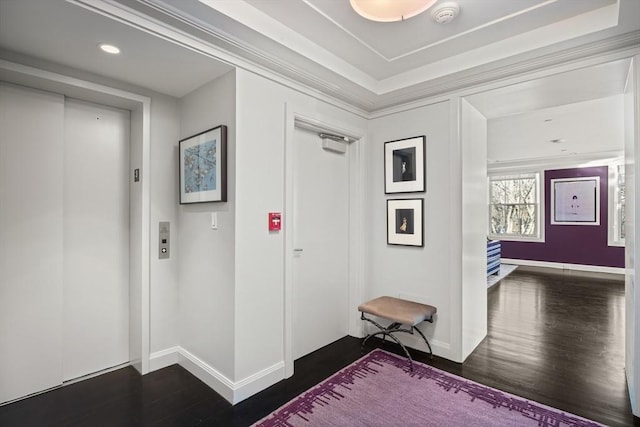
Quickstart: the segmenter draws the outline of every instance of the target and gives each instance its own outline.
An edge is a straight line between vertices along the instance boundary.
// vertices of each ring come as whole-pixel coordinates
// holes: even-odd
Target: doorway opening
[[[629,262],[629,242],[619,242],[621,217],[626,210],[616,208],[620,201],[620,166],[629,163],[625,157],[637,149],[637,130],[629,132],[637,123],[637,112],[628,106],[627,99],[637,97],[637,92],[629,93],[629,81],[634,79],[633,59],[621,55],[616,58],[605,58],[598,62],[590,61],[580,68],[554,73],[532,80],[514,79],[513,84],[493,88],[468,95],[463,98],[487,120],[488,174],[506,178],[518,178],[527,173],[539,173],[542,181],[539,208],[541,240],[533,243],[521,238],[506,237],[510,252],[503,251],[503,256],[528,268],[559,268],[567,274],[609,274],[623,275]],[[567,254],[558,253],[558,259],[543,259],[535,255],[527,257],[529,249],[550,244],[558,232],[579,232],[575,225],[556,225],[550,223],[550,198],[555,196],[550,182],[552,178],[567,178],[558,174],[581,176],[601,175],[600,179],[610,183],[600,187],[600,193],[608,193],[608,199],[598,206],[601,216],[608,217],[608,221],[602,221],[600,236],[581,243],[580,248],[599,246],[602,253],[612,253],[616,261],[601,263],[585,258],[582,262],[575,257],[578,251]],[[626,305],[627,326],[626,341],[635,334],[630,319],[635,319],[634,291],[627,286]],[[626,370],[633,372],[635,344],[626,342]],[[637,197],[628,185],[624,193],[625,202],[633,204]],[[488,232],[490,238],[500,238]],[[574,256],[564,260],[560,256]],[[547,254],[558,252],[550,249]],[[630,384],[632,400],[634,392]]]
[[[130,187],[129,278],[128,340],[129,344],[128,362],[144,375],[149,371],[149,219],[150,205],[149,201],[150,119],[150,99],[144,96],[33,67],[2,60],[0,67],[3,81],[13,84],[61,94],[88,101],[130,111],[131,115],[130,144],[130,164],[126,166],[130,171],[135,168],[142,171],[140,182]]]

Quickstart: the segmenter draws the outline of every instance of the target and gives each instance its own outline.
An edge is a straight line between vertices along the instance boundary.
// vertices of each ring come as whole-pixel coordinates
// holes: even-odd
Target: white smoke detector
[[[442,24],[447,24],[455,19],[459,13],[460,9],[459,5],[455,2],[443,2],[445,3],[438,4],[434,6],[431,12],[431,15],[435,22]]]

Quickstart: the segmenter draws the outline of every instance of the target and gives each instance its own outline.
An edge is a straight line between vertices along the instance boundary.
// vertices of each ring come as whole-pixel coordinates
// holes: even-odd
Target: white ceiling
[[[588,12],[602,14],[603,10],[615,5],[615,0],[554,1],[526,0],[509,1],[493,0],[457,0],[461,13],[453,22],[444,25],[434,22],[429,11],[405,21],[388,23],[380,23],[366,20],[353,11],[348,1],[307,0],[292,1],[244,0],[248,4],[276,21],[263,32],[273,38],[292,30],[318,46],[377,80],[389,79],[399,74],[477,49],[565,20],[571,19]],[[205,4],[222,11],[242,23],[253,23],[239,6],[230,7],[220,0],[203,0]],[[301,46],[285,42],[290,47],[306,55]],[[576,29],[575,34],[581,33]]]
[[[435,23],[428,11],[402,22],[378,23],[364,20],[350,8],[347,0],[0,0],[0,48],[134,84],[179,97],[236,66],[270,72],[279,77],[298,82],[369,112],[378,110],[482,82],[482,73],[493,72],[494,80],[565,59],[576,59],[597,49],[635,47],[640,41],[640,0],[457,0],[461,11],[457,19],[445,25]],[[112,41],[123,47],[123,55],[108,59],[94,48],[99,41]]]
[[[163,94],[180,97],[209,81],[231,70],[231,66],[204,56],[132,27],[63,0],[0,0],[0,48],[147,88]],[[109,42],[121,47],[122,53],[116,56],[107,55],[96,49],[100,42]]]
[[[631,63],[630,59],[621,59],[583,68],[573,70],[502,87],[472,95],[465,98],[486,117],[490,119],[519,114],[545,109],[618,95],[624,92],[627,76]]]
[[[510,166],[530,165],[537,163],[545,166],[553,162],[570,163],[621,157],[624,151],[624,126],[623,95],[604,98],[536,110],[531,112],[490,119],[487,125],[488,153],[488,163],[491,168]]]
[[[631,59],[623,59],[503,87],[469,96],[465,98],[488,119],[488,162],[491,168],[530,166],[536,163],[547,166],[551,163],[581,163],[591,160],[620,157],[624,151],[623,94]]]
[[[446,25],[434,23],[429,11],[400,23],[374,23],[361,18],[350,8],[348,0],[0,0],[0,57],[37,59],[180,97],[238,66],[292,85],[300,84],[347,104],[364,115],[405,103],[493,81],[503,81],[526,71],[535,71],[604,52],[636,49],[640,43],[640,0],[457,0],[461,10],[457,19]],[[629,62],[623,59],[468,96],[469,101],[491,120],[542,110],[547,114],[568,112],[553,109],[622,93]],[[124,52],[115,58],[97,51],[97,43],[106,41],[119,45]]]
[[[457,87],[462,80],[468,85],[481,82],[480,73],[499,70],[494,78],[500,78],[562,60],[573,59],[566,52],[579,45],[589,45],[606,39],[615,48],[637,45],[640,40],[640,1],[631,0],[457,0],[461,11],[457,19],[446,25],[435,23],[429,11],[402,22],[387,23],[371,22],[357,15],[345,0],[142,0],[142,4],[153,7],[168,16],[195,23],[214,45],[229,47],[232,52],[274,69],[287,76],[301,81],[368,111],[377,110],[445,92]],[[139,2],[134,7],[141,12],[146,12]],[[580,53],[588,56],[590,47]],[[116,0],[131,5],[131,0]],[[439,0],[434,7],[447,1]]]

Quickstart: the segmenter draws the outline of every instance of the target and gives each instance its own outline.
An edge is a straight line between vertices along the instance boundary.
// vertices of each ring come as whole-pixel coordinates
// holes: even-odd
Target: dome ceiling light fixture
[[[419,14],[430,8],[438,0],[350,0],[351,6],[358,14],[367,19],[379,22],[393,22],[406,20]]]

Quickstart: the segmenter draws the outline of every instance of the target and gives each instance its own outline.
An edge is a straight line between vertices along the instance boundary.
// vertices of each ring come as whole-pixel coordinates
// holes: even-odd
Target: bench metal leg
[[[423,339],[427,346],[429,350],[429,354],[431,359],[433,358],[433,353],[430,345],[427,339],[423,333],[416,327],[412,327],[412,329],[413,329],[419,333],[419,334]]]
[[[407,349],[393,334],[397,332],[401,332],[413,334],[416,330],[425,342],[429,350],[430,357],[433,357],[431,346],[423,333],[417,328],[413,326],[409,329],[401,328],[401,323],[395,322],[386,327],[383,326],[371,319],[366,317],[363,312],[361,315],[361,319],[369,322],[377,327],[379,331],[367,335],[363,340],[361,347],[361,352],[364,352],[364,347],[369,338],[379,335],[382,335],[384,341],[387,335],[401,347],[409,360],[410,364],[410,370],[413,371],[413,361]]]
[[[395,323],[386,328],[382,326],[376,322],[364,316],[364,312],[361,316],[361,319],[369,322],[373,324],[381,330],[369,335],[363,340],[361,347],[361,352],[363,352],[365,343],[368,339],[377,335],[383,335],[383,341],[385,337],[388,336],[396,342],[403,350],[409,360],[410,364],[410,370],[413,371],[413,364],[412,359],[408,351],[404,345],[391,333],[396,332],[410,332],[406,330],[398,329],[399,324]]]

